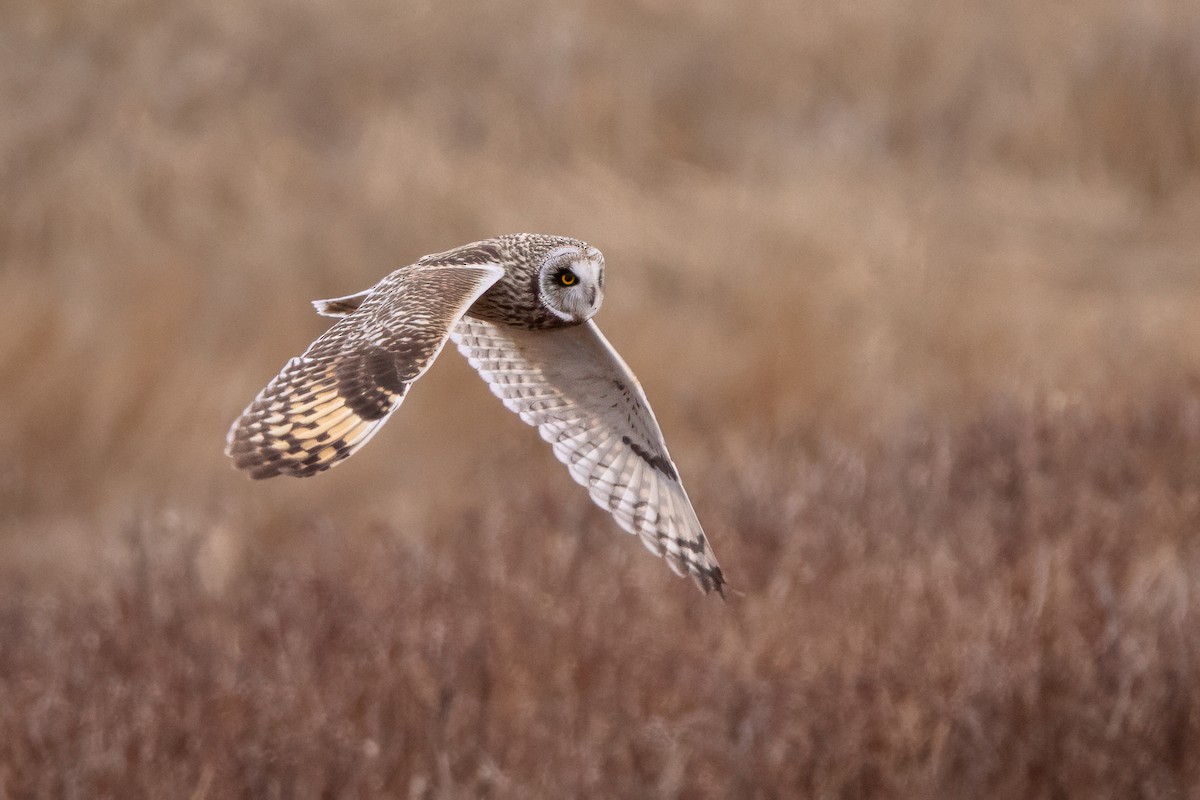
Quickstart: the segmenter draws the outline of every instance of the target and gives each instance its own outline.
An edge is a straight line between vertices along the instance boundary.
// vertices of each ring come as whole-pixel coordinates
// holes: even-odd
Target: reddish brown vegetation
[[[221,587],[206,577],[206,530],[150,523],[130,533],[131,565],[85,588],[49,596],[9,587],[0,606],[0,775],[10,796],[409,796],[836,796],[1183,796],[1200,776],[1200,635],[1196,634],[1200,459],[1200,392],[1190,388],[1138,405],[993,408],[960,428],[918,423],[862,452],[829,444],[808,455],[777,440],[748,462],[712,467],[696,476],[740,591],[724,604],[674,580],[630,540],[615,539],[602,515],[577,515],[576,498],[537,493],[494,503],[484,516],[453,515],[420,548],[389,531],[330,530],[311,553],[270,561],[261,553]]]

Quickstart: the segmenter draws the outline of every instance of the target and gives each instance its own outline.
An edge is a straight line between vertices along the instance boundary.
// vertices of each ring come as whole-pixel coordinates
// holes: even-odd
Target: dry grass
[[[0,761],[0,796],[594,795],[599,796],[1193,796],[1196,776],[1197,402],[1200,345],[1200,11],[1190,2],[828,2],[512,4],[122,1],[97,5],[14,0],[0,15],[0,449]],[[349,464],[313,481],[244,482],[219,453],[225,427],[265,379],[322,328],[306,301],[358,290],[413,256],[512,229],[585,237],[606,251],[611,281],[599,322],[641,376],[731,580],[744,594],[725,605],[703,601],[593,510],[532,433],[506,413],[458,358],[440,362],[381,436]]]
[[[9,587],[0,603],[0,785],[12,796],[116,796],[610,796],[1183,797],[1200,779],[1200,637],[1196,636],[1200,459],[1200,391],[1176,387],[1136,408],[1063,403],[993,408],[963,427],[915,423],[864,452],[829,442],[810,455],[781,437],[696,476],[716,528],[738,533],[721,541],[742,592],[727,603],[702,602],[689,584],[673,581],[631,541],[615,541],[607,523],[556,492],[496,493],[477,513],[447,516],[421,543],[381,524],[351,553],[344,542],[365,532],[332,524],[311,534],[310,551],[277,559],[257,553],[230,575],[218,568],[226,532],[208,522],[148,521],[129,531],[128,563],[89,587],[47,595]]]

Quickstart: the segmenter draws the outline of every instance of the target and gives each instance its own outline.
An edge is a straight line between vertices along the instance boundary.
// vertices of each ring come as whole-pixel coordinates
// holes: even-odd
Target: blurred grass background
[[[0,290],[0,568],[5,583],[0,681],[0,797],[123,794],[379,795],[896,796],[1185,796],[1197,789],[1197,424],[1200,329],[1200,8],[1191,2],[946,3],[934,0],[687,2],[528,3],[30,2],[11,0],[0,11]],[[589,505],[537,437],[501,407],[453,352],[440,361],[377,440],[346,466],[311,481],[245,482],[220,454],[226,427],[264,382],[325,327],[307,301],[356,291],[422,254],[517,229],[580,236],[605,251],[610,281],[599,323],[642,379],[733,586],[744,593],[724,606],[702,600]],[[235,709],[159,735],[180,698],[194,695]],[[489,716],[421,741],[442,707],[439,690]],[[425,653],[424,668],[449,678],[437,692],[393,664],[409,646]],[[116,697],[161,680],[167,688],[142,698],[137,721]],[[62,701],[78,719],[60,729],[38,716]],[[63,660],[97,665],[95,675],[54,673]],[[265,614],[281,640],[258,634]]]

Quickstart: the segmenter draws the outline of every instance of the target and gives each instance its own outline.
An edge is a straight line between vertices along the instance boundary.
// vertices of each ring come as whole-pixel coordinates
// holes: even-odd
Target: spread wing
[[[360,304],[344,316],[300,356],[289,361],[236,420],[227,435],[226,454],[256,479],[283,474],[305,477],[329,468],[361,448],[401,403],[411,385],[428,369],[443,347],[452,327],[475,300],[504,274],[496,263],[465,266],[409,266],[392,273],[361,298]]]
[[[705,592],[723,587],[722,573],[665,446],[662,434],[638,381],[593,322],[549,331],[526,331],[464,316],[454,327],[450,336],[498,397],[527,424],[536,426],[575,480],[587,488],[594,502],[611,513],[622,528],[638,535],[649,550],[665,558],[676,574],[690,574]]]

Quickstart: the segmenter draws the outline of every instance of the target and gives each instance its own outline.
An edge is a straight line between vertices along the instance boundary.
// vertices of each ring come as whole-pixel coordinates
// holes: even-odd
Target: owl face
[[[549,251],[543,259],[538,274],[538,299],[540,304],[560,319],[572,323],[581,323],[591,318],[598,310],[603,300],[604,272],[604,259],[599,250],[590,246],[565,245]]]

